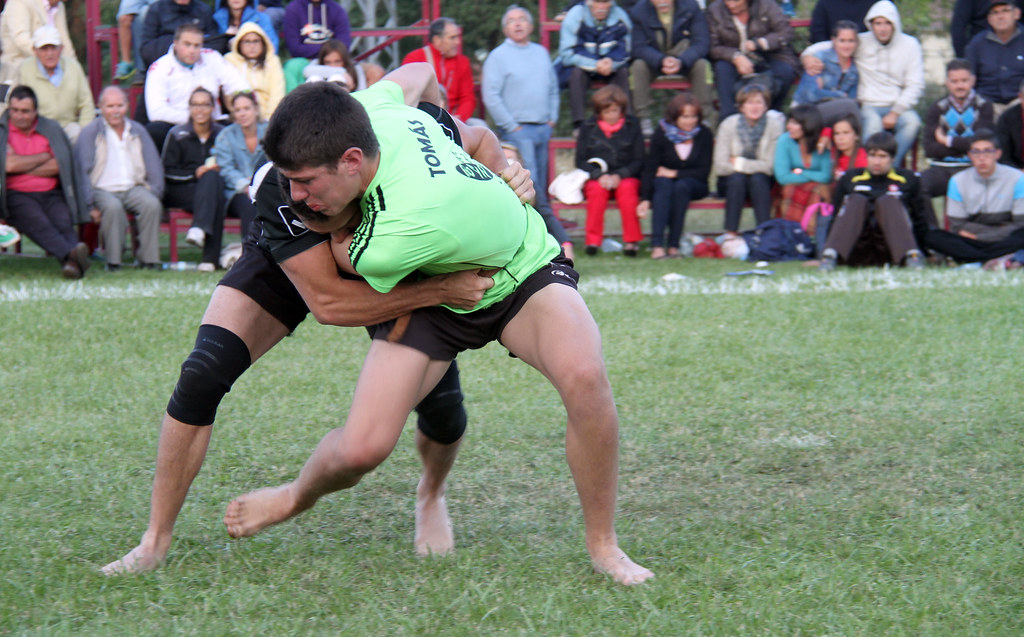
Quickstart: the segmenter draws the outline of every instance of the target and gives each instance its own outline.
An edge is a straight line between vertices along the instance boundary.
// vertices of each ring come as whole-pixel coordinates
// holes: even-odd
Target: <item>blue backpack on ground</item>
[[[793,260],[806,260],[814,257],[815,253],[814,243],[798,222],[781,219],[772,219],[758,225],[755,229],[742,233],[749,247],[748,261],[764,261],[775,262]]]

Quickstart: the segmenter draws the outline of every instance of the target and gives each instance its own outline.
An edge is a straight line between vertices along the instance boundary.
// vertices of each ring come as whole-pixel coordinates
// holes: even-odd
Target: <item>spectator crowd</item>
[[[887,263],[921,269],[929,259],[1005,265],[1024,252],[1024,116],[1024,27],[1020,24],[1022,0],[956,0],[950,36],[956,57],[947,61],[944,95],[924,105],[924,61],[920,40],[905,31],[899,8],[890,0],[816,0],[807,36],[797,39],[788,2],[764,0],[582,0],[561,13],[557,51],[536,43],[534,15],[513,4],[499,18],[504,39],[477,68],[462,52],[461,26],[444,16],[431,23],[424,43],[401,61],[432,64],[449,111],[462,122],[487,118],[511,155],[531,171],[538,192],[534,205],[570,259],[574,245],[548,194],[549,147],[565,92],[575,148],[576,187],[587,203],[583,253],[594,256],[605,241],[604,215],[614,199],[621,219],[622,252],[636,258],[645,239],[640,220],[650,214],[650,256],[658,260],[686,254],[685,220],[692,203],[716,194],[724,213],[720,243],[742,246],[775,232],[807,234],[818,247],[778,258],[817,258],[823,272],[842,265]],[[81,278],[95,255],[76,227],[95,223],[107,270],[118,271],[128,250],[137,267],[161,268],[157,235],[167,207],[193,213],[185,240],[203,250],[199,270],[213,271],[221,261],[225,217],[238,217],[244,234],[256,215],[248,194],[249,177],[265,160],[261,142],[266,123],[285,94],[304,81],[336,81],[355,92],[381,79],[385,69],[353,56],[349,15],[333,0],[122,0],[118,12],[119,58],[116,80],[143,84],[139,107],[129,114],[130,93],[114,84],[101,91],[95,104],[85,72],[74,54],[63,0],[7,0],[0,16],[0,75],[6,95],[0,130],[8,150],[0,161],[0,247],[20,232],[58,260],[65,278]],[[742,210],[751,207],[757,227],[740,234]],[[941,223],[933,199],[945,198]],[[919,147],[928,165],[916,173]]]

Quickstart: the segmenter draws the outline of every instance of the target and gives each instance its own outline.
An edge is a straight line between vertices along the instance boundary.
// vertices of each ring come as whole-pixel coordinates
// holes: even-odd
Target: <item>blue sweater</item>
[[[493,50],[484,62],[481,90],[483,101],[496,126],[503,132],[511,132],[522,122],[531,123],[553,122],[557,120],[559,107],[559,87],[547,50],[540,45],[532,42],[522,47],[508,39]]]
[[[804,166],[799,143],[791,138],[788,132],[780,136],[778,140],[773,168],[776,181],[781,185],[798,184],[813,182],[827,184],[832,182],[832,164],[830,152],[820,153],[816,151],[811,155],[811,166]],[[803,173],[795,174],[791,171],[795,168],[801,168]]]

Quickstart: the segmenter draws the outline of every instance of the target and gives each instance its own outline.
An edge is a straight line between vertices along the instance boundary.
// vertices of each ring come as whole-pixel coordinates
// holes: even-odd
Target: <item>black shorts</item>
[[[492,341],[500,341],[500,335],[507,324],[517,315],[529,298],[543,288],[551,284],[561,284],[577,289],[579,274],[572,267],[572,261],[560,255],[556,257],[547,265],[534,272],[514,291],[501,301],[484,309],[467,313],[459,313],[440,307],[421,308],[411,313],[403,333],[397,342],[427,354],[433,360],[453,360],[459,352],[469,349],[478,349]],[[387,339],[397,321],[393,320],[379,324],[373,335],[374,339]]]
[[[221,279],[219,284],[238,290],[249,297],[288,328],[289,332],[294,331],[309,313],[309,309],[294,286],[269,252],[257,245],[257,235],[260,230],[260,223],[250,224],[250,231],[244,239],[242,255]]]

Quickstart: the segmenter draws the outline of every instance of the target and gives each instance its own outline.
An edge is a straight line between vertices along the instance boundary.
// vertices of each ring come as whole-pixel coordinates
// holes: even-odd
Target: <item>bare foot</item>
[[[454,541],[452,527],[444,497],[422,497],[418,494],[416,503],[415,518],[416,529],[414,543],[416,554],[422,556],[435,555],[445,555],[454,550]]]
[[[154,552],[143,549],[141,544],[121,558],[102,567],[101,572],[105,575],[110,576],[142,573],[154,570],[163,564],[165,555],[158,555]]]
[[[256,534],[268,526],[281,522],[298,513],[293,499],[286,486],[259,489],[242,496],[230,502],[223,520],[229,535],[234,538],[248,537]]]
[[[596,571],[611,576],[616,582],[626,585],[632,585],[639,584],[650,578],[654,577],[654,573],[648,569],[641,566],[632,561],[618,546],[613,545],[605,549],[596,549],[591,551],[592,564]]]

